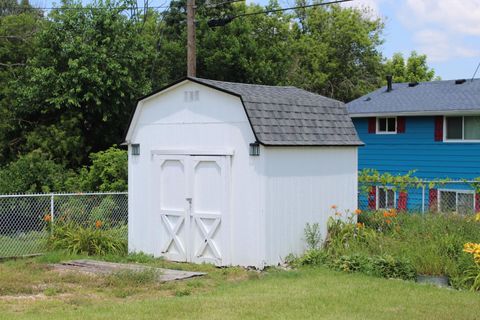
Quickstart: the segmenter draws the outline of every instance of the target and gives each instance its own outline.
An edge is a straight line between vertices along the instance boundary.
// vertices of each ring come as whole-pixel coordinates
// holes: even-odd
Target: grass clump
[[[101,255],[113,254],[118,255],[123,255],[127,253],[127,243],[125,226],[104,229],[98,224],[95,226],[82,226],[75,223],[65,223],[63,224],[56,224],[48,241],[48,247],[52,250],[65,250],[72,254]]]
[[[159,280],[158,279],[161,274],[159,271],[153,268],[148,268],[143,270],[120,270],[116,272],[110,274],[106,276],[104,282],[107,286],[116,287],[136,287],[152,283]]]

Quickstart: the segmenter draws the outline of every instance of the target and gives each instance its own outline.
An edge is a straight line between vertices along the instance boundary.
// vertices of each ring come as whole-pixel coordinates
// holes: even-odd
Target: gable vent
[[[466,79],[459,79],[455,81],[456,86],[457,85],[462,84],[466,82]]]
[[[186,102],[190,102],[199,101],[199,91],[197,90],[193,91],[184,91],[184,101]]]

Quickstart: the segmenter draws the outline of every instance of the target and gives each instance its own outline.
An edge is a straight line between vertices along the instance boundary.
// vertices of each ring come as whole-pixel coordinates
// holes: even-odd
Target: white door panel
[[[188,177],[188,162],[186,157],[159,158],[160,173],[157,191],[158,189],[159,205],[158,211],[161,217],[161,235],[160,252],[168,259],[178,261],[187,261],[188,251],[188,243],[189,221],[186,215],[186,210],[185,195],[187,191]]]
[[[194,159],[193,167],[192,180],[193,191],[191,231],[192,241],[191,262],[209,262],[217,264],[222,264],[226,241],[223,236],[225,232],[223,217],[226,211],[227,189],[227,178],[226,157],[217,157],[200,156],[192,158]]]
[[[160,213],[161,221],[160,242],[161,254],[168,259],[178,261],[207,262],[219,265],[224,264],[225,260],[224,252],[228,241],[226,234],[226,227],[229,190],[229,158],[225,156],[190,156],[160,155],[154,157],[154,163],[160,167],[159,171],[158,184],[155,188],[159,197],[156,211]]]

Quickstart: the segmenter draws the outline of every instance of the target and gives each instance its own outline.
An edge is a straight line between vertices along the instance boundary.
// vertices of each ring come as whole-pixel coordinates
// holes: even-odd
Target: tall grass
[[[467,217],[456,214],[414,214],[398,213],[393,210],[384,212],[365,212],[358,215],[358,224],[351,216],[344,220],[337,217],[330,219],[328,227],[328,237],[320,252],[308,251],[299,261],[303,264],[324,264],[340,270],[364,272],[370,274],[378,274],[385,277],[399,277],[405,279],[412,279],[412,268],[416,274],[437,275],[448,275],[451,283],[456,288],[468,287],[466,278],[469,272],[474,275],[475,264],[470,254],[463,252],[463,245],[468,242],[480,243],[480,221],[476,221],[471,217]]]
[[[462,251],[465,242],[480,242],[480,224],[467,217],[456,214],[398,214],[396,223],[396,227],[378,233],[378,243],[373,246],[368,246],[368,250],[375,253],[384,253],[401,257],[407,257],[414,265],[418,273],[434,275],[445,275],[456,276],[460,271],[473,263],[470,255],[466,254]],[[359,216],[359,220],[364,223],[366,227],[378,230],[380,225],[381,213],[377,212],[368,212]]]
[[[49,248],[53,250],[66,250],[71,253],[76,254],[98,255],[115,254],[123,255],[127,253],[126,226],[105,229],[93,227],[86,227],[78,225],[74,223],[65,223],[56,225],[48,241]]]

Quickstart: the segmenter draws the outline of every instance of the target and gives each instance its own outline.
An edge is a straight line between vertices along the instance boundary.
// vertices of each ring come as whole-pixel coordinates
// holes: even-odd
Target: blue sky
[[[371,17],[381,17],[385,23],[384,38],[385,42],[381,49],[385,57],[391,57],[394,52],[401,52],[407,57],[412,50],[428,55],[428,63],[442,79],[452,79],[471,78],[477,66],[480,62],[480,0],[354,0],[343,6],[351,6],[369,9],[367,14]],[[50,6],[55,2],[59,3],[61,1],[49,0],[31,0],[32,4],[39,6]],[[294,6],[294,0],[278,0],[281,6]],[[165,0],[150,0],[151,5],[159,5],[165,3]],[[247,3],[254,2],[265,5],[269,0],[247,0]],[[476,77],[480,77],[480,71],[478,72]],[[91,1],[83,0],[84,4]]]
[[[386,24],[385,35],[385,43],[382,48],[384,53],[388,58],[395,52],[401,52],[407,54],[413,50],[427,55],[429,64],[442,79],[450,79],[471,78],[477,66],[480,62],[480,0],[354,0],[351,5],[358,6],[369,6],[373,10],[372,14],[383,18]]]
[[[391,57],[393,53],[400,52],[407,56],[414,50],[428,56],[428,63],[442,79],[456,79],[471,78],[477,66],[480,62],[480,0],[356,0],[343,5],[364,8],[368,8],[370,17],[381,17],[385,23],[383,54],[387,57]],[[278,0],[282,6],[293,5],[293,0]],[[253,0],[253,2],[264,3],[269,0]],[[480,69],[476,76],[480,78]]]

